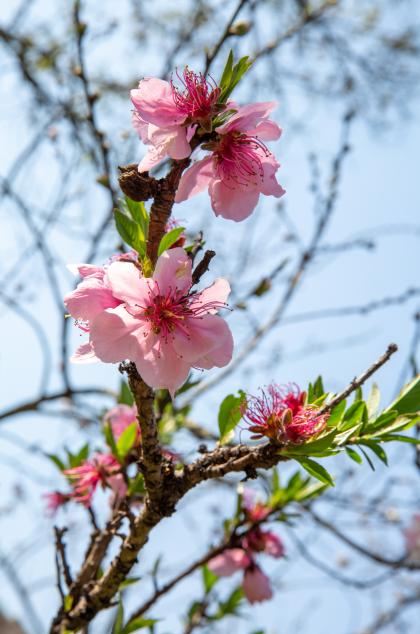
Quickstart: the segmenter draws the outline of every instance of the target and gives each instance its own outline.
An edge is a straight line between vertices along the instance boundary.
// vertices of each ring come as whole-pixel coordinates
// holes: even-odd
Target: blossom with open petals
[[[176,159],[182,159],[188,157],[191,152],[190,142],[198,125],[207,130],[211,128],[211,121],[214,115],[224,107],[218,104],[220,90],[211,79],[206,78],[200,73],[194,73],[187,66],[181,74],[177,73],[179,86],[174,81],[168,82],[158,78],[146,78],[140,81],[138,88],[131,91],[131,98],[134,108],[132,122],[141,139],[148,147],[148,152],[139,165],[139,172],[147,171],[167,156]]]
[[[265,390],[261,390],[259,396],[248,396],[246,403],[243,408],[243,417],[253,435],[252,439],[258,439],[265,436],[274,441],[285,443],[299,444],[312,438],[323,430],[327,424],[328,414],[319,415],[319,409],[311,405],[304,405],[306,396],[296,385],[282,386],[272,384]]]
[[[247,600],[252,604],[257,602],[261,602],[272,599],[273,594],[269,578],[261,569],[258,565],[254,564],[245,571],[242,587]]]
[[[62,471],[68,478],[73,490],[71,498],[87,507],[91,506],[92,497],[98,485],[101,484],[103,488],[114,486],[116,481],[111,479],[119,473],[120,473],[121,467],[117,460],[110,454],[100,454],[98,453],[89,460],[84,461],[81,465]]]
[[[237,112],[230,117],[227,122],[216,128],[217,138],[202,146],[212,153],[193,165],[182,175],[175,201],[181,202],[208,188],[214,213],[228,219],[240,221],[248,217],[252,212],[257,204],[260,194],[281,197],[285,192],[276,179],[276,173],[280,165],[264,143],[280,138],[281,130],[277,124],[269,119],[269,115],[275,106],[275,102],[267,102],[238,107]]]
[[[75,361],[83,360],[84,349],[89,360],[94,357],[105,362],[115,363],[127,359],[134,361],[144,381],[153,388],[167,388],[172,395],[185,381],[191,368],[207,369],[224,366],[231,360],[233,349],[233,339],[228,325],[217,313],[225,304],[230,288],[228,282],[222,278],[218,279],[209,287],[201,291],[192,292],[191,260],[182,248],[174,248],[163,253],[158,259],[152,278],[145,278],[133,262],[116,261],[109,265],[104,275],[101,288],[105,287],[107,296],[115,305],[100,309],[94,295],[94,311],[89,306],[89,286],[84,289],[83,301],[75,304],[72,292],[66,297],[66,305],[70,313],[77,319],[85,319],[84,327],[89,334],[89,343],[79,348]]]
[[[107,411],[104,417],[104,423],[108,423],[110,426],[115,440],[119,440],[118,439],[128,426],[137,421],[137,408],[134,404],[131,406],[124,404],[119,404]],[[139,438],[140,432],[139,426],[137,426],[137,438]]]

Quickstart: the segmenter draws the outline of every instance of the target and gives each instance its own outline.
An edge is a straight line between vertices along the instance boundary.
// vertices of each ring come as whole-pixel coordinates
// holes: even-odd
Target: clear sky
[[[359,249],[321,257],[297,295],[289,315],[351,305],[357,306],[398,294],[419,285],[420,199],[418,190],[420,133],[418,101],[411,104],[409,116],[394,117],[390,128],[378,129],[356,119],[349,138],[352,150],[346,161],[334,218],[324,242],[335,245],[361,236],[375,242],[374,250]],[[195,406],[193,416],[216,429],[215,411],[224,395],[241,387],[251,391],[273,379],[283,383],[292,380],[304,385],[320,373],[330,390],[337,390],[368,365],[394,340],[401,352],[377,377],[386,402],[392,400],[414,332],[413,315],[418,307],[415,301],[366,315],[282,325],[222,387],[209,391]],[[41,457],[16,445],[16,438],[52,452],[65,445],[76,447],[82,444],[80,430],[66,416],[22,416],[0,426],[0,509],[6,507],[15,486],[24,481],[26,496],[15,514],[0,515],[0,550],[22,562],[21,574],[27,586],[35,589],[35,605],[42,621],[47,624],[55,604],[53,551],[51,545],[52,523],[43,516],[41,493],[57,486],[56,472]],[[331,581],[313,568],[294,560],[294,545],[282,525],[276,531],[284,537],[290,553],[288,561],[263,563],[267,570],[272,570],[279,589],[273,601],[246,612],[247,620],[229,623],[229,632],[247,634],[263,626],[271,633],[351,634],[367,622],[378,601],[389,599],[389,593],[356,592]],[[274,117],[284,127],[284,135],[275,148],[282,163],[280,180],[287,190],[285,202],[288,215],[307,239],[313,222],[313,200],[307,156],[309,150],[318,153],[324,187],[332,159],[339,144],[341,107],[315,99],[310,105],[291,90],[286,109],[281,103]],[[163,567],[168,573],[177,569],[177,562],[201,556],[212,534],[200,519],[210,506],[227,515],[233,506],[230,493],[217,491],[211,497],[194,490],[180,506],[180,514],[163,522],[154,532],[142,558],[143,569],[148,571],[159,553],[164,552]],[[0,351],[0,410],[38,393],[42,365],[39,344],[26,322],[0,305],[1,346]],[[24,95],[9,60],[1,60],[3,95],[0,105],[0,174],[4,175],[33,132],[21,104]],[[253,217],[240,226],[218,219],[208,231],[208,248],[215,247],[224,263],[229,253],[242,252],[259,237],[257,223],[279,215],[272,201],[263,201]],[[59,323],[42,273],[30,263],[18,276],[26,283],[25,306],[46,326],[49,340],[57,341]],[[21,220],[11,215],[11,205],[5,201],[0,210],[1,279],[27,239]],[[166,616],[157,633],[178,634],[180,628],[173,611],[199,595],[198,579],[187,582],[154,610],[151,616]],[[53,149],[45,145],[42,170],[38,159],[31,180],[36,183],[30,192],[22,191],[28,204],[41,208],[55,197],[50,185]],[[115,387],[120,379],[114,365],[72,367],[72,377],[76,385],[94,384]],[[195,228],[208,221],[209,206],[206,194],[176,209],[174,214]],[[54,233],[54,251],[61,262],[83,260],[83,245],[59,231]],[[75,526],[75,537],[70,541],[69,556],[80,557],[86,538],[78,509],[62,517]],[[273,235],[255,266],[258,273],[285,249],[286,256],[291,250]],[[20,602],[1,574],[0,607],[19,618]],[[320,538],[322,553],[329,552],[332,560],[343,551],[337,544],[323,541],[310,527],[302,526],[301,537],[313,543]],[[96,223],[95,209],[104,205],[101,187],[92,182],[90,217],[85,218],[88,228]],[[122,119],[113,122],[113,129],[129,130],[130,105],[128,99],[117,107]],[[252,312],[259,321],[272,312],[272,296],[253,303]],[[152,57],[126,61],[132,67],[139,67],[139,76],[152,73],[157,61]],[[382,471],[372,475],[365,466],[358,477],[359,486],[376,487]],[[243,318],[234,314],[231,319],[238,342],[246,333]],[[399,476],[406,477],[405,469],[397,463],[409,454],[396,452],[391,465]],[[398,534],[384,543],[389,552],[398,555],[401,544]],[[63,292],[71,288],[71,276],[62,270],[60,276]],[[144,596],[142,587],[131,591],[133,605]],[[296,133],[295,123],[300,116],[305,122],[305,133]],[[191,450],[190,442],[181,436],[177,450]],[[257,89],[255,99],[270,99],[265,89]],[[131,137],[137,154],[130,159],[139,159],[142,151]],[[71,344],[76,345],[80,336],[74,328]],[[302,613],[311,613],[311,619],[298,622]],[[9,293],[19,293],[16,284],[10,284]],[[97,443],[93,428],[85,432]],[[31,548],[31,557],[25,560],[25,547]],[[366,576],[368,567],[353,569]],[[215,275],[224,270],[215,262]],[[52,377],[50,389],[57,387],[57,380]],[[108,48],[103,43],[102,62]],[[335,462],[332,469],[337,471],[341,463]],[[218,525],[213,517],[208,527]],[[104,632],[100,624],[93,632]]]

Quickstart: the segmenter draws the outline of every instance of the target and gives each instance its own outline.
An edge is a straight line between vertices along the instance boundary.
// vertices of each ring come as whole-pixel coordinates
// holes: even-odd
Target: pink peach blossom
[[[205,148],[210,150],[211,154],[193,165],[182,175],[175,201],[181,202],[208,188],[214,214],[236,221],[241,221],[249,216],[257,204],[260,194],[281,197],[285,192],[276,179],[276,173],[280,165],[263,142],[280,138],[281,130],[268,116],[275,106],[275,102],[252,104],[238,108],[237,112],[230,117],[226,123],[216,129],[217,139],[206,144]]]
[[[174,248],[163,253],[159,258],[152,278],[144,278],[134,263],[117,261],[109,265],[101,282],[101,288],[108,301],[115,304],[101,310],[94,296],[94,311],[89,306],[89,283],[84,290],[83,301],[75,304],[73,294],[68,295],[65,302],[70,313],[79,320],[83,313],[85,321],[84,328],[89,334],[89,343],[79,348],[74,360],[83,362],[85,354],[90,361],[92,356],[104,362],[114,363],[127,359],[135,362],[139,372],[147,384],[155,388],[167,388],[172,395],[185,381],[192,367],[206,369],[225,366],[231,360],[233,349],[233,339],[229,328],[224,320],[216,314],[224,305],[231,288],[226,280],[219,279],[202,291],[192,292],[191,260],[182,248]]]
[[[117,460],[110,454],[101,454],[97,453],[90,460],[86,460],[79,466],[68,469],[62,472],[68,477],[74,491],[69,495],[73,500],[82,504],[87,507],[91,506],[92,497],[99,483],[103,487],[110,486],[110,478],[118,474],[121,468]]]
[[[251,563],[251,560],[242,548],[226,549],[222,554],[216,556],[208,562],[208,568],[219,577],[230,576],[239,570],[244,569]]]
[[[119,440],[118,439],[128,426],[137,421],[137,408],[135,404],[131,406],[124,404],[119,404],[107,411],[104,417],[104,423],[108,423],[110,426],[115,440]],[[140,429],[138,425],[137,429],[138,431],[137,436],[139,439]]]
[[[176,73],[182,88],[177,87],[173,81],[169,82],[156,78],[146,78],[140,81],[138,88],[131,91],[131,98],[134,108],[132,123],[144,143],[149,146],[147,154],[139,165],[139,172],[147,171],[167,156],[178,160],[188,157],[191,152],[190,142],[198,125],[211,129],[211,121],[213,116],[222,109],[217,103],[221,91],[213,82],[209,81],[200,73],[195,73],[186,67],[181,75]]]
[[[256,602],[262,602],[271,599],[273,595],[269,579],[258,566],[254,564],[245,571],[242,587],[248,601],[252,604]]]

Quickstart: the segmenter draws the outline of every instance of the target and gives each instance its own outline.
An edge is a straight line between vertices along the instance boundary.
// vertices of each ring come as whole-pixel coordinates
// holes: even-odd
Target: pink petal
[[[192,278],[191,274],[192,266],[191,261],[184,249],[180,247],[177,247],[166,251],[158,258],[153,276],[153,280],[158,283],[161,294],[166,294],[177,289],[177,290],[187,293],[192,285]]]
[[[158,147],[150,146],[145,156],[139,163],[138,168],[139,173],[146,172],[150,170],[163,160],[167,155],[166,149],[163,147]]]
[[[90,277],[96,277],[100,279],[103,279],[105,271],[103,267],[99,267],[94,265],[86,264],[71,264],[67,265],[67,269],[76,276],[78,275],[83,278]]]
[[[171,343],[167,343],[161,340],[156,337],[154,346],[147,351],[141,350],[134,359],[139,373],[145,382],[151,387],[157,389],[168,389],[173,399],[177,389],[183,385],[187,378],[190,370],[190,364],[181,359],[174,349]],[[150,340],[152,336],[148,338]]]
[[[208,568],[219,577],[230,576],[237,571],[245,568],[249,565],[250,561],[244,550],[238,548],[225,550],[227,551],[215,557],[208,562]]]
[[[279,558],[283,557],[285,553],[285,549],[283,543],[278,536],[270,531],[262,531],[264,542],[264,552],[270,555],[275,558]]]
[[[108,308],[113,308],[117,306],[122,302],[114,297],[112,291],[106,287],[103,281],[97,277],[86,277],[75,290],[67,294],[64,298],[64,304],[69,312],[74,318],[89,321],[95,318],[99,313]]]
[[[191,148],[187,139],[187,129],[179,126],[167,128],[159,128],[150,124],[149,128],[148,137],[151,144],[160,152],[164,150],[170,157],[178,160],[188,157],[191,153]]]
[[[198,306],[204,307],[208,304],[215,302],[222,303],[226,303],[231,290],[229,282],[223,278],[217,278],[212,285],[204,289],[198,293],[192,305],[193,307]],[[216,308],[208,308],[208,314],[215,314],[219,310]]]
[[[259,194],[258,189],[249,187],[240,187],[226,186],[223,181],[219,179],[215,179],[211,184],[209,189],[212,203],[212,207],[216,215],[228,219],[238,222],[243,220],[249,216],[253,211],[258,202]]]
[[[210,156],[195,163],[182,175],[175,199],[175,202],[179,203],[192,197],[203,190],[210,184],[211,180],[214,176],[213,164],[213,160]]]
[[[214,367],[224,367],[231,361],[234,347],[234,343],[232,334],[226,322],[222,322],[225,324],[225,333],[221,338],[218,346],[203,356],[195,362],[195,367],[203,369],[210,369]]]
[[[188,334],[179,330],[174,333],[174,337],[173,346],[178,354],[192,365],[196,365],[197,361],[208,355],[222,344],[226,344],[230,337],[230,330],[226,323],[221,317],[214,315],[205,315],[201,317],[186,318],[185,324]]]
[[[238,108],[237,113],[233,115],[225,124],[216,129],[218,133],[223,134],[229,131],[235,130],[236,131],[247,132],[254,129],[262,120],[266,119],[273,109],[277,106],[277,102],[273,101],[274,102],[262,102],[250,104]]]
[[[114,296],[130,304],[138,304],[143,305],[148,299],[150,293],[149,286],[147,279],[143,278],[138,268],[131,262],[115,261],[107,268],[107,280]]]
[[[146,78],[139,83],[139,88],[131,91],[131,99],[136,109],[144,120],[160,127],[166,127],[183,123],[186,114],[179,113],[175,105],[173,98],[172,89],[169,83],[163,80],[156,78]]]
[[[246,131],[248,135],[255,136],[264,141],[270,141],[277,140],[281,137],[282,130],[274,121],[268,120],[264,120],[257,125],[255,129]]]
[[[73,363],[84,364],[93,363],[99,361],[94,352],[92,346],[90,342],[88,342],[79,346],[76,350],[74,354],[70,359]]]
[[[261,570],[258,566],[254,566],[245,572],[242,586],[246,597],[251,604],[271,599],[273,595],[271,588],[269,579]]]
[[[276,177],[276,173],[280,165],[271,153],[266,159],[262,161],[263,171],[263,181],[261,189],[261,193],[265,195],[272,195],[276,197],[280,197],[285,194],[285,191],[277,181]]]
[[[98,315],[91,324],[90,337],[91,342],[96,355],[102,362],[115,363],[126,359],[135,360],[135,356],[139,353],[139,342],[143,342],[149,331],[143,321],[130,315],[126,310],[122,304],[116,308],[107,310]]]
[[[149,142],[148,133],[149,123],[143,120],[139,114],[135,109],[132,114],[132,124],[141,139],[143,143],[148,144]]]

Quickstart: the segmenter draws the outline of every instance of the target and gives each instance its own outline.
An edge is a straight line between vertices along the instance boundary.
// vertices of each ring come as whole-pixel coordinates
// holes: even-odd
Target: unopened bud
[[[243,36],[247,34],[250,30],[252,26],[252,23],[248,21],[239,21],[234,24],[233,24],[229,30],[229,35],[242,37]]]

